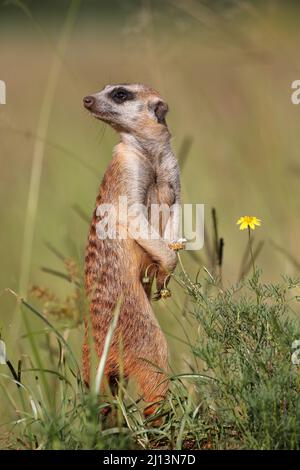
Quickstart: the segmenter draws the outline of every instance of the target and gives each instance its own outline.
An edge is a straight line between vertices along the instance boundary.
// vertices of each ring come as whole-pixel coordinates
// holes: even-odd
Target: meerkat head
[[[122,84],[118,85],[108,85],[100,92],[92,95],[86,96],[83,100],[84,107],[90,111],[93,116],[109,124],[120,133],[129,133],[145,139],[150,138],[158,138],[169,134],[165,118],[168,110],[168,106],[158,93],[154,90],[142,84]]]

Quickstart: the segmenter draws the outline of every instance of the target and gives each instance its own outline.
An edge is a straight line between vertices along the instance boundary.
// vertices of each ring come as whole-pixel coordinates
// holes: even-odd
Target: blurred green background
[[[82,260],[89,225],[72,208],[77,205],[90,216],[93,210],[96,193],[117,137],[112,130],[89,116],[82,107],[82,97],[97,91],[108,83],[143,82],[159,90],[170,105],[168,121],[173,137],[173,149],[178,152],[185,138],[191,138],[191,146],[182,166],[183,202],[205,203],[207,229],[210,233],[210,213],[212,206],[217,209],[220,235],[225,239],[223,282],[227,285],[237,280],[242,256],[247,243],[247,234],[238,230],[236,220],[242,215],[254,215],[262,219],[262,226],[254,233],[255,241],[266,241],[257,262],[266,280],[279,280],[282,272],[293,276],[299,272],[300,192],[300,107],[291,103],[291,83],[300,77],[299,46],[299,2],[277,1],[150,1],[94,1],[26,1],[0,2],[0,77],[7,85],[7,105],[0,105],[0,202],[1,212],[0,327],[13,362],[29,348],[26,338],[21,339],[20,313],[13,297],[3,290],[8,287],[24,296],[31,283],[49,287],[63,298],[71,287],[63,281],[41,271],[41,267],[63,270],[62,264],[44,244],[49,242],[66,256]],[[174,316],[182,314],[183,294],[173,281],[173,297],[167,304],[155,307],[165,331],[182,337],[183,333]],[[172,364],[181,371],[188,354],[175,339],[170,338]],[[183,261],[193,277],[201,264],[184,252]],[[79,355],[82,333],[81,327],[70,333]],[[288,252],[289,257],[274,247],[274,243]],[[30,207],[28,201],[30,186],[31,192]]]

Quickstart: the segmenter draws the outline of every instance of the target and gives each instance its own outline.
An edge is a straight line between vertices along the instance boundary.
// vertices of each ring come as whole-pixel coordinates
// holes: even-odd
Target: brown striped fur
[[[119,196],[127,196],[129,203],[140,202],[148,207],[152,203],[163,203],[169,206],[176,202],[180,204],[180,189],[178,165],[170,147],[170,135],[163,116],[168,108],[158,93],[145,85],[121,85],[134,92],[135,98],[132,102],[117,104],[110,101],[109,94],[115,86],[109,86],[99,93],[92,95],[92,105],[87,106],[94,116],[110,124],[120,133],[121,141],[115,148],[112,161],[106,171],[98,194],[87,243],[85,263],[85,275],[86,291],[89,299],[92,330],[97,356],[101,356],[104,342],[118,299],[122,296],[123,302],[105,368],[105,375],[108,383],[116,382],[122,370],[126,378],[134,378],[146,403],[160,402],[164,397],[168,388],[166,373],[168,369],[168,356],[167,343],[154,314],[150,302],[151,284],[155,275],[158,290],[162,289],[167,275],[173,271],[176,265],[176,254],[168,247],[168,241],[161,238],[154,240],[146,240],[132,237],[130,232],[125,240],[109,239],[101,240],[97,235],[96,226],[99,219],[96,212],[99,204],[110,203],[117,206]],[[84,379],[88,385],[90,379],[90,366],[88,342],[88,322],[85,321],[86,331],[83,348],[83,363]],[[150,285],[143,285],[142,279],[148,266],[155,263],[149,270],[151,281]],[[155,412],[156,404],[145,409],[145,415]],[[160,236],[164,234],[165,226],[160,226]],[[174,233],[174,239],[179,234]]]

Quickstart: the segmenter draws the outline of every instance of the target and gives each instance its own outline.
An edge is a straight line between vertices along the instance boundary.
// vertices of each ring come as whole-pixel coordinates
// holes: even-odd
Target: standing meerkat
[[[122,297],[122,306],[105,367],[105,377],[112,390],[117,384],[121,370],[125,378],[135,378],[143,398],[147,405],[144,412],[146,416],[153,413],[166,394],[168,383],[165,373],[168,367],[168,353],[167,344],[150,304],[151,285],[155,276],[157,289],[156,298],[159,298],[177,264],[177,257],[170,243],[178,239],[180,222],[180,190],[179,167],[170,145],[170,135],[165,119],[169,107],[156,91],[142,84],[122,84],[105,87],[101,92],[83,98],[84,107],[95,117],[111,125],[120,134],[120,141],[114,149],[112,160],[105,173],[97,198],[88,238],[85,262],[85,279],[86,291],[89,299],[92,329],[97,355],[101,356],[105,339],[118,299]],[[141,221],[149,236],[140,235],[133,230],[131,225],[125,224],[116,216],[117,235],[123,230],[122,237],[102,237],[97,228],[103,219],[100,209],[108,204],[117,209],[121,197],[126,199],[128,208],[136,207],[128,217],[130,221]],[[87,321],[83,353],[84,380],[88,385],[90,366],[87,327]],[[159,215],[159,223],[154,224],[151,209],[158,206],[173,210]]]

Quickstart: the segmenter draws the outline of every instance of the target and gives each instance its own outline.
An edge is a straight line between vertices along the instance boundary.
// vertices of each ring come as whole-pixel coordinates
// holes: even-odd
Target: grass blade
[[[95,380],[94,389],[95,394],[98,394],[103,380],[104,370],[109,351],[114,331],[117,325],[118,320],[120,312],[122,300],[122,296],[118,301],[117,305],[114,312],[112,321],[105,339],[104,347],[103,348],[103,352],[100,359],[97,371]]]

